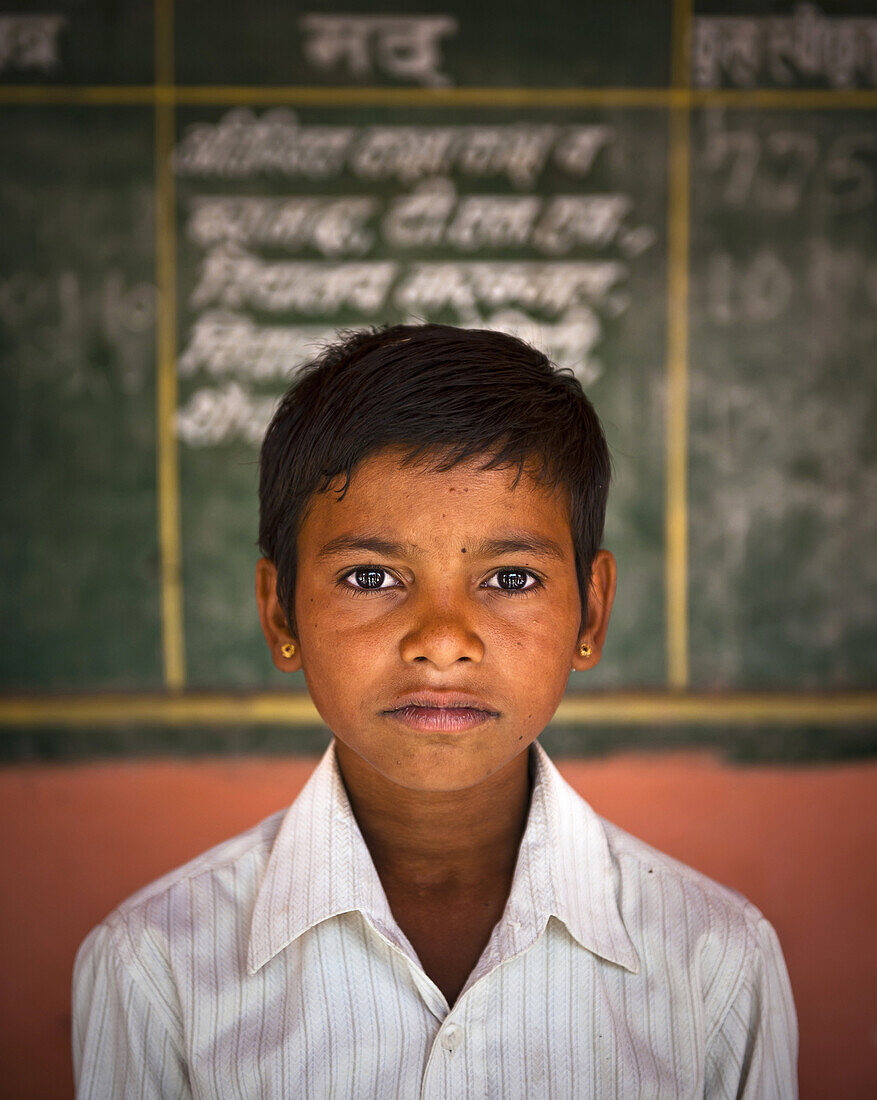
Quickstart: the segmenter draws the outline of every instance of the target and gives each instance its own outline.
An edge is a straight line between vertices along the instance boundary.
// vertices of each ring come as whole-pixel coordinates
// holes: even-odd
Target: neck
[[[383,884],[400,883],[411,889],[452,894],[490,883],[511,881],[530,805],[531,785],[527,751],[518,755],[504,767],[474,787],[457,791],[421,791],[404,788],[386,778],[340,741],[335,742],[337,760],[355,818]]]

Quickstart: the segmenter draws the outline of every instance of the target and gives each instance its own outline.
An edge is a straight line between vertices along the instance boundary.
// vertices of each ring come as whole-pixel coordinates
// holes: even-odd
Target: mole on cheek
[[[461,553],[466,553],[466,548],[464,547],[462,548],[461,549]]]

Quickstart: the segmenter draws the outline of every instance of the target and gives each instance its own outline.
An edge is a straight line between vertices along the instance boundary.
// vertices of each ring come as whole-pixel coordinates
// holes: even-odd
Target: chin
[[[385,763],[374,761],[373,766],[398,786],[414,791],[429,792],[450,792],[468,789],[485,780],[505,766],[511,758],[496,760],[488,756],[468,752],[461,744],[423,744],[423,752],[409,750],[403,758],[396,756]]]

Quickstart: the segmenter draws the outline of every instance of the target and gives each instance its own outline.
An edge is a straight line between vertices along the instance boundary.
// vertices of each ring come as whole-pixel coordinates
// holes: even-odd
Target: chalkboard
[[[3,367],[3,399],[0,403],[0,548],[3,581],[0,600],[4,636],[0,664],[6,689],[65,690],[156,688],[161,687],[160,574],[156,532],[154,329],[155,304],[152,163],[152,113],[148,109],[14,106],[3,108],[0,185],[4,229],[0,237],[0,343]]]
[[[693,680],[706,686],[768,688],[791,678],[798,687],[845,687],[873,682],[877,537],[874,361],[877,342],[877,131],[873,118],[847,112],[707,111],[694,119],[691,368],[691,585]]]
[[[619,590],[603,663],[570,679],[570,693],[608,700],[610,725],[560,719],[554,737],[562,751],[686,741],[784,759],[860,754],[875,749],[874,348],[877,344],[877,4],[716,3],[561,3],[424,3],[404,14],[370,0],[344,6],[252,0],[245,15],[206,2],[96,5],[67,1],[36,12],[0,12],[0,359],[5,395],[0,411],[1,756],[14,757],[165,751],[312,750],[316,725],[223,722],[223,702],[242,693],[305,692],[302,677],[280,677],[266,653],[253,602],[258,443],[277,398],[300,365],[339,329],[414,317],[519,332],[576,372],[603,417],[615,470],[605,541],[619,560]],[[158,699],[149,719],[102,718],[105,693]],[[208,719],[226,730],[204,734],[205,717],[180,725],[172,700],[190,696],[212,700]],[[738,728],[713,709],[720,698],[768,693]],[[656,702],[655,718],[627,719],[626,703],[646,691]],[[800,722],[790,702],[803,691],[815,695],[819,716]],[[156,401],[169,369],[177,405],[171,421]],[[174,319],[169,362],[160,317]],[[61,693],[72,710],[42,709]]]

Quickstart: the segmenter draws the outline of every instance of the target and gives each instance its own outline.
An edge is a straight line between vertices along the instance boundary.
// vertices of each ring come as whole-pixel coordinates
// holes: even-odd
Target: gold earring
[[[579,650],[581,656],[586,658],[591,656],[592,652],[591,646],[584,643],[580,645]]]
[[[281,653],[284,658],[288,659],[292,658],[296,651],[296,647],[294,643],[286,643],[281,646]]]

